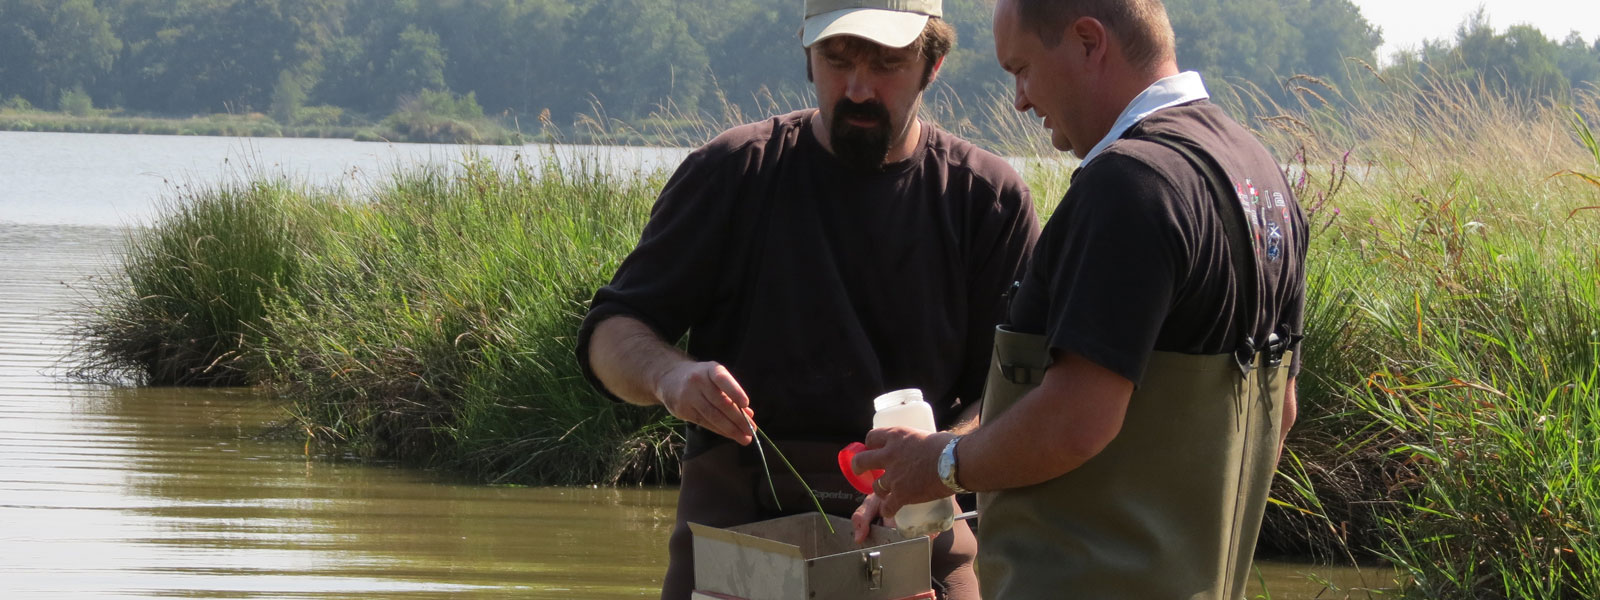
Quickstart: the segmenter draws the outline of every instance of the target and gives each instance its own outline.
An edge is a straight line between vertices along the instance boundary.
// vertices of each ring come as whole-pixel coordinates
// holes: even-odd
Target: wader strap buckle
[[[1235,362],[1239,368],[1242,376],[1248,377],[1255,365],[1255,361],[1258,353],[1253,337],[1249,336],[1245,336],[1234,353]]]
[[[1000,372],[1007,380],[1014,384],[1023,385],[1033,385],[1042,382],[1042,371],[1021,365],[1008,365],[1002,364],[1000,367]]]
[[[1282,365],[1284,355],[1292,344],[1292,336],[1280,336],[1275,333],[1270,335],[1266,345],[1262,350],[1263,355],[1263,359],[1268,367],[1272,368],[1276,368]]]

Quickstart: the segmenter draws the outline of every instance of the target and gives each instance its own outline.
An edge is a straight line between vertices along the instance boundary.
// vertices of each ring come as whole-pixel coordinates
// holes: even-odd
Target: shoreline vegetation
[[[446,92],[424,91],[407,99],[395,112],[376,122],[332,106],[297,107],[271,115],[263,113],[230,114],[222,113],[184,117],[139,115],[95,108],[88,97],[76,92],[64,93],[61,111],[41,111],[16,97],[0,105],[0,131],[74,133],[264,137],[339,138],[359,141],[514,145],[540,141],[538,134],[526,135],[484,115],[473,94],[462,96]]]
[[[563,130],[551,121],[548,110],[538,115],[534,122],[524,124],[510,113],[487,116],[472,93],[459,95],[446,91],[425,90],[403,100],[396,112],[377,120],[333,106],[309,106],[259,113],[174,116],[129,114],[121,110],[95,108],[88,96],[72,90],[64,94],[59,111],[39,110],[17,96],[0,103],[0,131],[195,136],[346,139],[362,142],[492,145],[559,144],[645,146],[660,147],[694,145],[708,134],[705,123],[668,105],[633,123],[609,117],[598,105]],[[799,97],[758,96],[766,108],[804,104]],[[731,107],[729,118],[740,114],[736,107]]]
[[[1600,598],[1600,147],[1591,135],[1600,103],[1587,91],[1562,104],[1529,99],[1464,82],[1363,80],[1370,88],[1345,96],[1311,78],[1290,78],[1287,88],[1300,103],[1286,107],[1246,91],[1218,98],[1290,162],[1295,188],[1313,226],[1300,418],[1291,433],[1260,542],[1263,553],[1386,566],[1398,575],[1392,590],[1331,590],[1346,597],[1459,598]],[[573,363],[573,336],[589,298],[634,244],[666,173],[609,174],[579,155],[495,165],[470,156],[453,168],[403,172],[358,194],[340,189],[304,189],[266,175],[176,194],[154,226],[130,232],[124,262],[82,310],[77,330],[83,372],[159,385],[258,385],[282,395],[308,445],[463,472],[486,482],[542,485],[671,482],[682,441],[676,423],[661,411],[609,403],[591,391]],[[1044,215],[1067,184],[1065,163],[1044,158],[1024,171]],[[993,118],[1008,149],[1039,148],[1037,123]]]

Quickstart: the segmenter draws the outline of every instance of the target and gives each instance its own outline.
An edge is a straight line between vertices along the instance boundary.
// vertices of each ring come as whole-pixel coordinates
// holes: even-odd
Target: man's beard
[[[891,131],[890,115],[886,107],[876,102],[858,103],[841,98],[834,108],[829,132],[833,152],[840,160],[850,166],[865,170],[881,170],[889,150]],[[875,121],[872,127],[860,127],[847,122],[852,118]]]

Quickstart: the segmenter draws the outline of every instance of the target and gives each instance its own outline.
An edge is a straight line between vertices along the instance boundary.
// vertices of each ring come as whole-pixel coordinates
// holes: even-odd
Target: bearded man
[[[662,599],[685,600],[693,589],[692,537],[686,523],[727,527],[813,509],[806,491],[783,472],[772,473],[775,499],[754,449],[752,423],[775,440],[833,514],[849,515],[863,499],[844,480],[834,461],[838,450],[870,430],[874,396],[901,388],[921,388],[944,429],[971,419],[983,384],[994,327],[1004,313],[1004,298],[1039,233],[1028,190],[1008,163],[918,118],[922,93],[936,78],[956,34],[940,17],[941,0],[808,0],[802,39],[819,106],[733,128],[691,154],[664,187],[638,245],[594,298],[579,335],[578,360],[598,390],[629,403],[662,406],[689,424],[677,515]],[[933,538],[933,587],[948,599],[976,599],[973,534],[964,523]],[[686,351],[674,346],[687,333]]]

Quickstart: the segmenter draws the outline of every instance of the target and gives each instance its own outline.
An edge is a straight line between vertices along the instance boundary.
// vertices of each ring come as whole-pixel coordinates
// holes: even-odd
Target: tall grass
[[[180,195],[154,227],[132,233],[126,246],[125,277],[106,287],[81,328],[89,367],[130,370],[150,384],[268,384],[292,401],[295,418],[309,436],[368,454],[439,464],[494,481],[579,483],[657,480],[674,474],[678,437],[661,413],[608,403],[592,392],[573,364],[573,334],[593,290],[606,281],[641,229],[661,178],[647,174],[613,176],[587,161],[570,159],[500,165],[469,158],[454,169],[406,171],[360,195],[336,190],[301,190],[271,180]]]
[[[281,179],[260,178],[202,190],[188,190],[166,201],[163,220],[153,228],[131,230],[125,244],[121,276],[105,280],[78,326],[82,347],[77,355],[88,372],[128,377],[150,385],[241,385],[257,380],[261,365],[255,348],[269,307],[302,272],[302,257],[296,248],[288,210],[302,195]]]
[[[399,175],[365,202],[334,205],[317,242],[316,268],[300,280],[284,305],[267,319],[276,336],[267,345],[275,383],[295,401],[300,419],[323,437],[353,442],[373,454],[431,460],[492,480],[574,483],[634,481],[663,477],[675,469],[674,435],[658,413],[607,403],[592,392],[573,363],[573,336],[592,291],[606,281],[641,229],[659,180],[648,177],[614,177],[581,160],[504,169],[471,159],[457,172],[415,171]]]
[[[1263,544],[1283,549],[1382,558],[1400,570],[1400,595],[1421,598],[1600,598],[1600,456],[1595,446],[1600,424],[1600,216],[1582,209],[1597,204],[1595,190],[1580,178],[1551,175],[1600,167],[1600,154],[1581,119],[1575,132],[1572,114],[1599,114],[1594,95],[1579,95],[1573,107],[1473,90],[1446,82],[1368,81],[1388,89],[1322,104],[1326,96],[1300,93],[1303,103],[1291,110],[1256,102],[1251,94],[1233,99],[1283,154],[1300,158],[1302,201],[1326,227],[1313,238],[1300,423],[1292,433]]]

